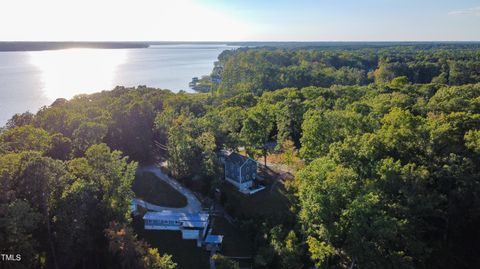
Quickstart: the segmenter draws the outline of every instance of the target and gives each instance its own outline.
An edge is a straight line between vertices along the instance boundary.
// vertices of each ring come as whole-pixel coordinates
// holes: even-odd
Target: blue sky
[[[257,31],[252,30],[253,39],[276,40],[480,40],[480,1],[468,0],[339,0],[281,0],[277,1],[243,0],[224,1],[214,0],[199,0],[205,4],[220,9],[224,12],[230,14],[240,20],[248,21],[257,27]]]
[[[480,0],[301,0],[221,0],[44,0],[2,0],[2,7],[0,11],[0,40],[125,40],[228,41],[254,40],[259,41],[402,41],[457,40],[480,41]]]

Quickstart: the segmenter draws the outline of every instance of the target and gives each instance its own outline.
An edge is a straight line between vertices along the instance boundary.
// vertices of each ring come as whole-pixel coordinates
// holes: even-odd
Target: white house
[[[163,230],[182,231],[182,239],[188,239],[197,240],[197,245],[200,247],[207,232],[209,221],[209,213],[184,213],[168,211],[162,211],[158,212],[147,212],[143,217],[146,230]]]

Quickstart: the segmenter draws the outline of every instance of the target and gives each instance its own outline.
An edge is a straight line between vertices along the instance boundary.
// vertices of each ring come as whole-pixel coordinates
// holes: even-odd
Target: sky
[[[480,0],[274,0],[101,0],[0,0],[0,41],[480,41]]]

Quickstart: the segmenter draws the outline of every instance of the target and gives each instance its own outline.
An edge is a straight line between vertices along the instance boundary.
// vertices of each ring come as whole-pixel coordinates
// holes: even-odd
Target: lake
[[[210,74],[214,62],[222,51],[237,48],[232,46],[207,44],[185,44],[181,45],[155,45],[148,48],[132,49],[74,49],[39,51],[0,52],[0,126],[4,125],[13,114],[28,111],[35,113],[42,106],[51,104],[56,98],[70,98],[78,94],[97,92],[103,90],[112,90],[116,85],[127,86],[135,86],[142,85],[171,90],[176,93],[181,90],[192,92],[188,85],[192,78]]]

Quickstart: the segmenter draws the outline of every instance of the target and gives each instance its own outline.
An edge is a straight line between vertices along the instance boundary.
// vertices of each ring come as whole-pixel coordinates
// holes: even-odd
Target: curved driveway
[[[159,180],[162,180],[171,186],[176,190],[186,197],[187,201],[187,205],[185,207],[179,208],[164,207],[145,202],[139,199],[133,199],[133,202],[150,210],[157,211],[168,210],[174,212],[193,213],[197,213],[202,211],[202,207],[200,202],[194,194],[187,188],[183,186],[174,179],[165,174],[158,166],[154,165],[150,165],[148,166],[144,166],[137,169],[137,172],[150,172],[156,175]]]

